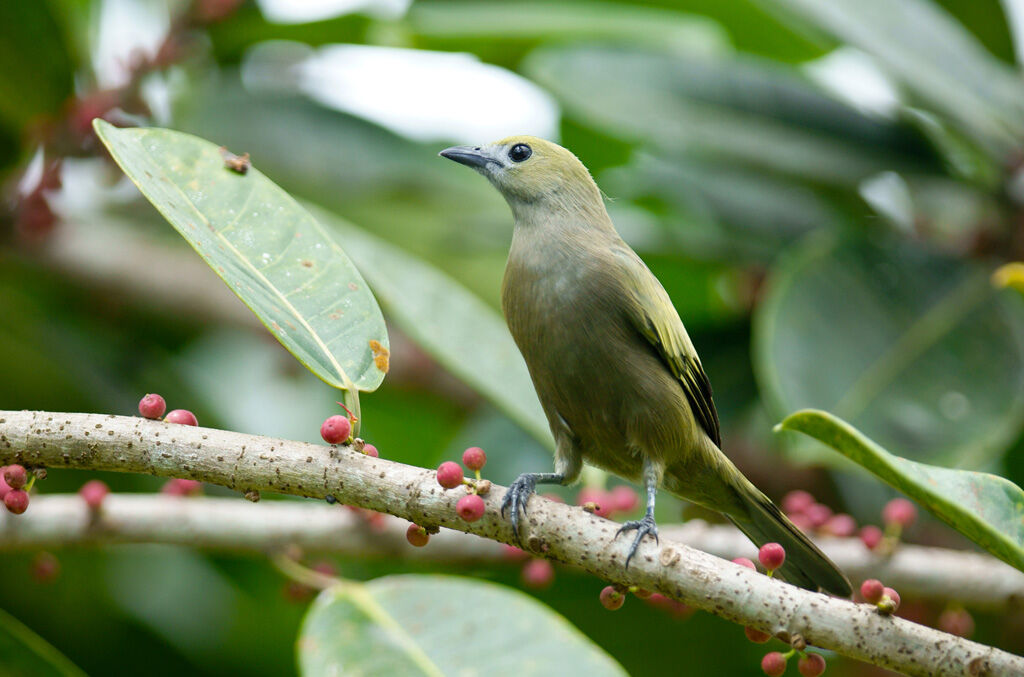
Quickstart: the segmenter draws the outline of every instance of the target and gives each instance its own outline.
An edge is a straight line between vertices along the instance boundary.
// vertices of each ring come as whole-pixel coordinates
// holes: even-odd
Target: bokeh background
[[[503,201],[480,177],[435,155],[449,143],[479,143],[521,132],[552,138],[573,150],[594,173],[620,232],[663,281],[693,337],[715,389],[727,453],[773,498],[803,487],[834,507],[872,524],[890,493],[822,447],[771,434],[772,424],[796,409],[813,405],[846,418],[893,453],[935,464],[989,470],[1024,484],[1020,437],[1024,396],[1024,307],[1015,292],[992,286],[991,271],[1024,255],[1024,82],[1024,3],[1014,0],[655,0],[641,2],[392,0],[42,0],[0,3],[0,168],[5,190],[0,229],[0,408],[133,414],[142,393],[160,391],[172,406],[195,410],[202,425],[314,441],[337,396],[284,352],[114,167],[91,132],[91,118],[185,130],[251,156],[257,167],[291,193],[352,223],[352,256],[373,285],[375,255],[394,265],[404,254],[423,283],[381,297],[392,335],[392,371],[379,391],[362,397],[363,433],[387,458],[430,467],[475,443],[489,451],[488,477],[504,484],[521,471],[549,468],[548,439],[529,390],[508,388],[517,357],[489,351],[512,220]],[[0,560],[0,605],[91,674],[294,674],[294,641],[306,602],[285,594],[285,581],[264,560],[161,546],[56,550],[60,575],[39,583],[37,553],[5,553]],[[740,628],[705,614],[672,614],[633,600],[613,615],[597,606],[600,581],[560,568],[554,586],[532,593],[567,617],[635,674],[755,674],[764,648],[745,641]],[[409,559],[335,561],[344,576],[367,579],[396,571],[446,571],[520,586],[520,566],[431,566]],[[1021,614],[979,615],[977,640],[1024,651]],[[923,519],[908,536],[918,542],[969,548],[947,528]],[[156,478],[102,475],[116,491],[158,491]],[[51,472],[42,492],[75,491],[88,477],[84,473]],[[661,522],[704,515],[667,497],[658,504]],[[905,601],[905,613],[932,625],[942,608]],[[830,675],[880,674],[869,667],[835,659]],[[480,302],[451,317],[444,301],[468,293]],[[612,486],[618,481],[592,473],[585,482]],[[460,340],[438,342],[442,327]]]

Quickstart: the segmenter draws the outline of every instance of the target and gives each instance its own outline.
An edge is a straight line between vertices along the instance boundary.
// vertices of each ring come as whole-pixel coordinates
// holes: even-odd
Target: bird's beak
[[[479,170],[484,168],[490,163],[496,163],[498,162],[480,147],[464,146],[454,146],[444,150],[439,153],[440,156]]]

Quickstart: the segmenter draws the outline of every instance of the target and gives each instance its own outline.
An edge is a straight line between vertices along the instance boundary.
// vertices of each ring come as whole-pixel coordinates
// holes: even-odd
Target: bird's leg
[[[513,533],[517,541],[521,543],[519,531],[519,525],[520,511],[526,517],[526,506],[530,496],[534,493],[537,484],[566,484],[566,475],[562,473],[523,473],[510,485],[502,501],[501,514],[505,516],[506,510],[510,510]]]
[[[658,541],[658,531],[654,516],[656,496],[661,474],[660,468],[649,460],[645,460],[643,468],[643,480],[646,491],[647,500],[645,516],[640,520],[634,520],[625,522],[616,533],[616,537],[625,531],[636,530],[636,535],[630,547],[624,567],[628,569],[630,561],[635,554],[644,536],[650,534]]]

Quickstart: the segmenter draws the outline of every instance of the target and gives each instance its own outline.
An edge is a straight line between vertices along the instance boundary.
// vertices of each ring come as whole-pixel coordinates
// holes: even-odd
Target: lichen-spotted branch
[[[360,454],[344,447],[331,447],[126,417],[101,415],[0,411],[0,463],[131,472],[195,479],[243,491],[270,491],[322,499],[329,495],[344,503],[386,512],[426,526],[442,526],[512,544],[511,528],[498,514],[503,489],[495,486],[486,496],[487,512],[481,520],[469,524],[456,517],[455,504],[465,490],[442,490],[431,471]],[[627,572],[623,567],[628,539],[615,539],[617,524],[569,506],[534,498],[524,532],[526,550],[572,564],[611,582],[637,585],[733,621],[773,634],[786,642],[798,633],[810,644],[911,675],[987,675],[1024,674],[1024,658],[894,617],[880,616],[873,607],[802,590],[676,542],[644,543]]]

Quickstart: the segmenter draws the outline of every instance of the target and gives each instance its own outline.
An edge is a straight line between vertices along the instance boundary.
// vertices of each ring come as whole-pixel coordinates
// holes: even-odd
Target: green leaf
[[[710,157],[719,162],[733,162],[825,183],[855,186],[860,180],[879,171],[910,166],[920,169],[922,162],[912,156],[892,152],[894,147],[920,154],[921,149],[902,127],[876,122],[823,94],[794,69],[746,58],[711,58],[688,54],[669,54],[631,49],[587,46],[546,48],[533,52],[525,63],[526,72],[558,96],[570,114],[608,134],[643,144],[661,156]]]
[[[1008,480],[992,474],[944,468],[915,462],[891,454],[846,422],[824,411],[804,410],[788,416],[776,429],[802,432],[828,445],[874,474],[888,484],[906,494],[945,522],[997,557],[1024,571],[1024,491]]]
[[[372,235],[322,210],[310,207],[318,219],[335,231],[374,288],[390,317],[424,349],[455,375],[489,399],[519,425],[552,449],[553,441],[524,361],[500,315],[477,297],[439,270]]]
[[[976,468],[999,454],[1018,433],[1024,409],[1024,315],[1017,306],[1021,300],[992,289],[987,271],[978,265],[928,251],[915,243],[890,238],[872,242],[819,236],[805,241],[778,261],[755,317],[753,344],[755,372],[763,395],[776,417],[804,408],[824,409],[847,420],[886,447],[897,448],[914,460]],[[820,461],[835,457],[805,445],[795,451],[811,452],[803,460]]]
[[[324,591],[310,608],[299,634],[298,647],[300,673],[305,677],[340,675],[428,675],[434,677],[445,675],[514,675],[518,677],[575,674],[595,676],[627,674],[613,659],[559,615],[525,594],[506,587],[473,579],[428,575],[401,575],[378,578],[366,584],[348,583]]]
[[[8,613],[0,609],[0,664],[0,674],[4,677],[85,677],[85,673],[45,640]]]
[[[920,0],[761,0],[779,7],[820,29],[865,51],[925,103],[954,121],[998,162],[1017,147],[1024,132],[1024,84],[1011,68],[995,59],[972,35],[935,3]]]
[[[163,129],[118,129],[98,119],[93,122],[98,135],[129,178],[291,353],[326,383],[339,388],[371,391],[381,384],[387,369],[384,357],[376,364],[374,355],[388,349],[388,337],[381,312],[366,283],[331,234],[286,193],[253,167],[243,175],[227,169],[218,147],[197,137]]]
[[[74,65],[60,26],[50,12],[49,3],[44,0],[37,0],[32,2],[0,2],[0,26],[9,27],[0,32],[0,120],[19,128],[38,116],[55,114],[73,90]]]

